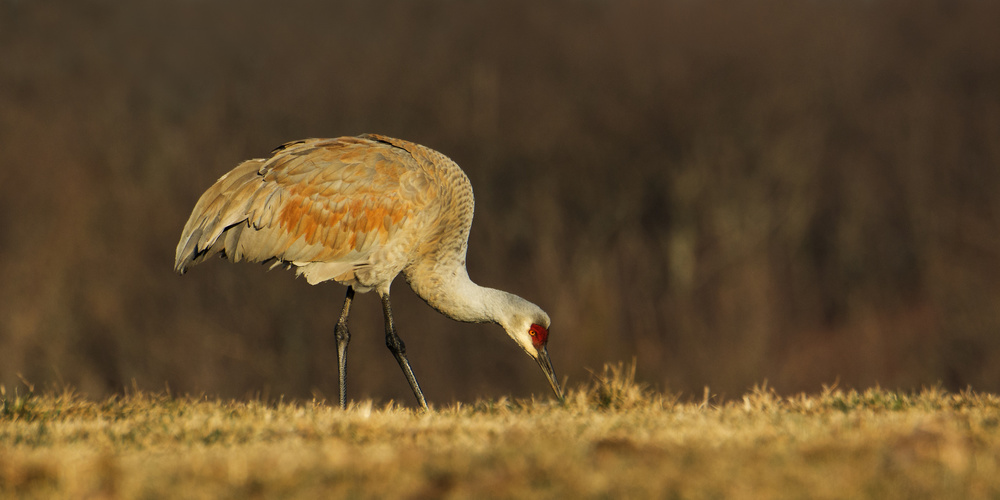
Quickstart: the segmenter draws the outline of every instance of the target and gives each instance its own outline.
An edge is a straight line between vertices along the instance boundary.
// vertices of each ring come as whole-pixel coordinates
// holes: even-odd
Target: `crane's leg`
[[[347,327],[347,321],[349,310],[355,294],[353,287],[348,287],[341,315],[335,328],[335,335],[337,342],[337,348],[339,371],[339,386],[340,408],[346,409],[346,357],[348,344],[350,340],[350,333]]]
[[[424,410],[428,409],[425,399],[406,356],[405,351],[405,345],[396,332],[393,321],[390,302],[388,293],[381,294],[385,318],[386,340],[386,344],[395,357],[408,381],[414,394],[420,405]]]

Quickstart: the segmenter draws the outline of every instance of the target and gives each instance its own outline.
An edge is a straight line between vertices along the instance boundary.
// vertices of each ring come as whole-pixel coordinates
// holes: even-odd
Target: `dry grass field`
[[[935,499],[996,498],[1000,491],[1000,398],[994,395],[926,389],[908,394],[876,389],[861,392],[827,388],[818,394],[782,397],[763,387],[730,401],[683,401],[635,383],[633,366],[608,366],[587,384],[572,389],[564,407],[549,400],[482,400],[470,405],[457,404],[422,412],[391,404],[356,403],[344,411],[324,401],[242,401],[136,393],[94,402],[67,391],[47,393],[5,389],[0,410],[0,496],[26,498],[465,498],[822,498]]]
[[[1000,260],[1000,2],[979,0],[481,0],[153,0],[0,0],[0,497],[47,498],[533,498],[1000,498]],[[476,189],[476,219],[470,238],[469,273],[477,283],[517,293],[543,307],[554,319],[549,352],[570,393],[566,405],[554,404],[539,370],[493,325],[458,324],[432,311],[400,281],[393,287],[393,313],[432,411],[414,412],[409,389],[384,345],[381,308],[373,296],[360,297],[351,317],[350,409],[338,409],[334,327],[344,288],[330,284],[312,287],[284,272],[211,261],[180,278],[172,272],[174,247],[198,195],[225,171],[288,140],[367,133],[398,136],[443,151],[463,167]]]

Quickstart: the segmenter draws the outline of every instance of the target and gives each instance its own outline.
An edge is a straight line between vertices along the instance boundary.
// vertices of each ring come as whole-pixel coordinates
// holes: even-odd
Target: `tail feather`
[[[194,259],[197,254],[197,245],[200,240],[202,232],[202,228],[197,228],[190,232],[185,231],[177,248],[175,256],[175,273],[184,274]]]
[[[175,271],[182,274],[190,267],[215,254],[225,250],[228,246],[224,240],[221,245],[217,244],[220,236],[230,227],[246,221],[249,215],[247,212],[252,203],[257,187],[253,184],[263,160],[249,160],[241,164],[221,178],[201,196],[184,228],[175,253]]]

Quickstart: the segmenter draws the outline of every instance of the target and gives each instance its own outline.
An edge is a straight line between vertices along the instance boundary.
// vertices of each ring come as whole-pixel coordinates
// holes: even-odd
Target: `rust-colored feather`
[[[441,185],[430,179],[438,174],[433,160],[423,152],[429,150],[408,142],[377,136],[363,136],[298,141],[278,147],[270,158],[245,162],[224,176],[203,194],[186,225],[177,248],[176,270],[183,273],[189,266],[217,253],[236,261],[268,262],[276,260],[296,265],[311,283],[349,275],[351,270],[382,264],[397,274],[408,262],[378,262],[379,253],[398,245],[409,245],[414,248],[392,251],[393,255],[410,256],[420,242],[431,236],[418,233],[434,227],[444,208],[439,202]]]

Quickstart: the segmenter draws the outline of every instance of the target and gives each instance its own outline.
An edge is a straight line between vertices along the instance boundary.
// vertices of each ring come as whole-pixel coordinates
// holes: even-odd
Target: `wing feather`
[[[407,151],[381,141],[360,137],[346,137],[337,139],[315,139],[290,143],[278,148],[270,158],[244,162],[222,177],[202,195],[188,220],[177,248],[175,267],[178,273],[218,252],[231,259],[258,262],[285,262],[295,264],[311,283],[351,275],[353,269],[373,265],[372,258],[403,230],[403,226],[424,211],[428,194],[422,191],[431,187],[427,174]]]

